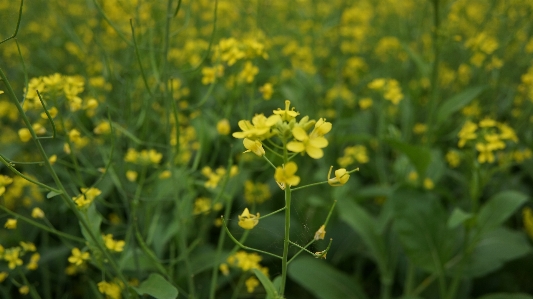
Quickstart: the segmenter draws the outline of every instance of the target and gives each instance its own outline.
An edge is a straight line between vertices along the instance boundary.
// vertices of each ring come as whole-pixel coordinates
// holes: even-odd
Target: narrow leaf
[[[445,121],[455,112],[459,110],[468,104],[483,91],[487,87],[483,86],[478,86],[467,89],[460,93],[455,95],[448,99],[444,101],[438,109],[437,114],[437,124],[440,124]]]
[[[259,270],[257,269],[253,269],[253,271],[259,280],[262,284],[266,291],[268,296],[272,298],[277,298],[277,293],[274,285],[270,279],[266,276]]]
[[[429,165],[431,161],[431,154],[430,150],[426,147],[418,145],[411,145],[397,140],[390,139],[385,141],[393,148],[405,154],[416,169],[420,176],[424,176],[426,174],[426,170]]]
[[[484,204],[479,213],[478,218],[479,233],[482,234],[487,232],[499,226],[509,218],[518,209],[526,202],[527,198],[525,194],[515,191],[503,191],[491,197],[488,202]]]
[[[50,192],[45,196],[49,199],[61,194],[61,192],[50,191]]]
[[[159,274],[150,274],[147,280],[144,281],[137,287],[133,289],[141,296],[147,294],[156,298],[157,299],[175,299],[178,295],[178,291],[175,287]]]
[[[464,223],[468,220],[472,218],[474,216],[470,213],[464,212],[463,210],[459,208],[455,208],[448,220],[447,224],[449,228],[453,229]]]

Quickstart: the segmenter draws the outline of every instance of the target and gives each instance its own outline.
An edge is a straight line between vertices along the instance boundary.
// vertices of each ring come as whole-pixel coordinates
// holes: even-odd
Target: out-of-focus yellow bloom
[[[107,134],[111,132],[111,126],[109,122],[107,121],[101,121],[93,130],[93,131],[95,134],[100,135]]]
[[[525,230],[529,237],[533,240],[533,212],[531,208],[529,207],[525,207],[522,212],[523,214],[523,222]]]
[[[111,283],[104,281],[102,281],[97,284],[98,289],[102,294],[106,295],[106,298],[113,299],[118,299],[122,298],[121,295],[122,288],[119,284],[111,282]]]
[[[377,90],[381,89],[385,86],[386,80],[383,78],[377,78],[379,79],[375,79],[368,84],[368,88],[375,90]]]
[[[358,105],[359,103],[359,107],[363,110],[369,109],[373,104],[373,102],[371,98],[362,98],[364,99],[360,99]]]
[[[159,179],[166,179],[171,177],[172,175],[171,171],[169,170],[165,170],[161,172],[158,176]]]
[[[227,264],[226,263],[222,263],[221,265],[220,263],[219,269],[222,273],[224,276],[228,276],[229,274],[229,268]]]
[[[126,178],[131,182],[135,182],[137,180],[138,174],[137,172],[132,170],[128,170],[127,172],[126,170]]]
[[[26,267],[27,267],[28,270],[36,270],[38,267],[38,263],[40,259],[40,254],[38,253],[34,253],[30,258],[30,260]]]
[[[259,183],[255,183],[255,184],[251,181],[246,181],[244,185],[244,197],[247,203],[257,203],[259,204],[267,200],[271,197],[271,194],[269,188],[267,184]]]
[[[90,205],[95,198],[95,197],[100,195],[102,193],[99,189],[92,187],[88,188],[81,188],[81,192],[83,193],[75,197],[73,197],[73,199],[79,208],[84,208]]]
[[[14,269],[18,266],[22,266],[23,262],[19,257],[19,256],[21,249],[20,247],[15,247],[7,249],[6,249],[4,253],[3,258],[7,263],[8,261],[8,268],[10,269]]]
[[[22,242],[22,241],[20,242],[21,248],[22,248],[24,252],[35,252],[37,250],[35,244],[31,242]]]
[[[489,163],[493,163],[495,159],[494,152],[493,154],[492,149],[489,144],[485,143],[476,143],[476,149],[479,153],[478,158],[478,162],[480,163],[484,163],[488,162]]]
[[[250,214],[250,213],[247,207],[245,209],[242,214],[238,216],[239,220],[238,225],[244,229],[249,230],[253,229],[257,224],[258,224],[260,215],[258,212],[256,215]]]
[[[327,180],[329,185],[334,186],[341,186],[343,185],[348,181],[350,176],[345,168],[342,168],[335,170],[335,177],[331,178],[331,174],[333,167],[334,166],[330,166],[330,169],[328,173],[328,178]]]
[[[292,133],[294,137],[297,141],[292,141],[287,144],[287,149],[294,152],[305,152],[311,157],[315,159],[321,158],[324,154],[322,148],[325,148],[328,144],[328,140],[322,136],[327,133],[331,130],[332,125],[328,122],[321,118],[317,122],[313,131],[308,135],[306,131],[300,126],[296,126],[292,129]]]
[[[18,130],[18,134],[21,141],[24,142],[28,142],[32,137],[29,129],[25,128],[21,128],[23,129]]]
[[[200,197],[196,199],[194,203],[193,215],[198,215],[203,213],[206,214],[211,210],[211,199],[204,197]]]
[[[58,112],[57,108],[55,107],[51,107],[48,111],[52,119],[56,117]],[[48,117],[45,112],[43,112],[40,114],[41,118],[46,119],[48,119]]]
[[[460,148],[464,147],[464,146],[468,140],[472,140],[477,138],[476,129],[477,131],[478,126],[474,123],[470,121],[467,121],[463,126],[459,132],[458,135],[459,139],[458,146]]]
[[[256,287],[259,286],[259,281],[253,276],[249,278],[245,281],[245,283],[247,290],[248,293],[253,293]]]
[[[423,185],[425,189],[430,190],[434,188],[434,182],[429,178],[425,178],[423,182]]]
[[[285,109],[283,110],[279,108],[278,109],[273,111],[274,114],[277,115],[281,116],[282,120],[287,122],[293,119],[300,114],[299,112],[295,111],[295,107],[290,108],[290,102],[291,101],[287,100],[285,102]]]
[[[1,283],[10,275],[7,272],[3,271],[1,272],[0,273],[0,283]]]
[[[416,134],[421,134],[426,132],[427,130],[427,125],[422,123],[416,123],[413,128],[413,132]]]
[[[460,162],[460,156],[458,152],[456,151],[449,151],[446,155],[445,157],[449,165],[453,168],[455,168],[459,166]]]
[[[258,67],[253,65],[251,61],[247,61],[244,66],[243,70],[239,73],[239,78],[247,83],[251,83],[253,82],[255,77],[259,71]]]
[[[28,294],[30,290],[29,287],[30,286],[25,285],[23,287],[22,285],[19,289],[19,293],[23,295],[24,295]]]
[[[261,93],[264,100],[270,100],[272,96],[274,90],[273,89],[273,85],[270,83],[265,83],[264,85],[259,88],[259,90]]]
[[[281,167],[277,167],[275,173],[274,177],[276,181],[279,184],[284,185],[282,186],[288,185],[289,187],[298,185],[300,181],[300,177],[296,175],[295,174],[298,168],[296,163],[292,161],[291,161]]]
[[[325,229],[325,225],[323,225],[315,232],[314,239],[315,240],[319,240],[324,239],[326,233]]]
[[[57,160],[57,155],[53,155],[48,158],[50,159],[48,159],[51,165],[55,164],[55,163]]]
[[[255,141],[247,138],[244,138],[243,141],[244,146],[247,150],[243,153],[252,152],[258,156],[260,157],[264,155],[265,155],[265,151],[263,147],[262,148],[262,144],[260,141],[256,140]]]
[[[16,229],[17,225],[17,219],[9,218],[6,222],[4,226],[5,228],[10,229]]]
[[[105,243],[106,248],[112,251],[117,252],[122,252],[125,245],[125,241],[123,240],[114,240],[112,234],[105,234],[107,235],[103,235],[104,245]]]
[[[223,119],[219,121],[218,122],[216,128],[217,128],[217,132],[222,135],[227,135],[229,134],[231,130],[229,121],[227,119]]]
[[[11,177],[3,175],[0,175],[0,196],[4,194],[6,190],[5,186],[10,184],[14,181],[13,180]]]
[[[81,252],[80,249],[76,248],[73,248],[71,252],[72,254],[68,259],[69,262],[77,266],[79,266],[83,264],[86,261],[90,259],[90,255],[89,252]]]

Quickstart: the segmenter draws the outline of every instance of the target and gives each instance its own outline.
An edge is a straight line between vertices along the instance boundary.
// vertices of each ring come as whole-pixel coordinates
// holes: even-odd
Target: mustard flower
[[[256,287],[259,286],[259,282],[256,278],[252,276],[253,277],[248,278],[245,282],[245,283],[247,290],[248,293],[253,293]]]
[[[292,109],[290,109],[290,102],[291,101],[287,100],[285,102],[285,108],[286,109],[282,110],[279,108],[278,109],[273,111],[274,114],[276,115],[280,115],[283,121],[287,121],[287,122],[293,119],[300,114],[299,112],[295,111],[295,107],[292,107]]]
[[[31,217],[37,219],[41,219],[45,217],[43,210],[37,207],[34,207],[31,213]]]
[[[259,183],[255,183],[255,184],[251,181],[246,181],[244,185],[244,197],[246,202],[251,204],[254,203],[259,203],[259,204],[267,200],[271,197],[271,194],[269,188],[267,184]]]
[[[268,118],[261,114],[257,114],[253,117],[251,122],[247,120],[239,120],[238,125],[242,132],[233,132],[232,136],[239,139],[246,138],[252,138],[256,139],[261,140],[271,137],[271,127],[275,125],[281,119],[279,115],[272,115]]]
[[[120,284],[114,283],[113,282],[109,283],[105,281],[102,281],[97,284],[98,289],[102,294],[106,295],[106,298],[114,299],[118,299],[122,298],[121,296],[122,288]]]
[[[76,248],[73,248],[71,252],[72,254],[68,259],[69,262],[77,266],[79,266],[83,264],[86,261],[90,259],[90,255],[89,252],[81,252],[80,249]]]
[[[345,168],[342,168],[335,170],[335,177],[331,179],[331,174],[333,167],[332,165],[328,173],[328,178],[327,180],[329,185],[334,186],[341,186],[345,184],[348,180],[350,176]]]
[[[257,215],[250,214],[250,213],[247,207],[245,209],[242,214],[238,216],[239,220],[238,225],[244,229],[249,230],[253,229],[257,224],[258,224],[260,215],[258,212]]]
[[[273,89],[273,85],[270,83],[265,83],[264,85],[259,88],[259,90],[261,93],[264,100],[270,100],[272,96],[274,90]]]
[[[291,161],[281,167],[277,167],[275,173],[274,177],[276,181],[280,186],[284,186],[281,188],[284,189],[285,185],[294,186],[298,185],[300,181],[300,177],[295,175],[296,172],[298,168],[296,163],[295,163]]]
[[[216,126],[217,130],[217,132],[221,135],[227,135],[230,133],[231,127],[230,129],[230,124],[228,120],[224,118],[219,121],[218,122]]]
[[[211,207],[211,199],[204,197],[200,197],[195,200],[194,205],[193,211],[193,215],[198,215],[203,213],[206,214],[210,211]]]
[[[220,263],[219,269],[222,273],[224,276],[228,276],[229,274],[229,268],[227,264],[226,263],[222,263],[221,265]]]
[[[7,272],[3,271],[1,272],[0,273],[0,283],[1,283],[7,278],[9,274]]]
[[[0,196],[4,194],[6,190],[5,186],[10,184],[14,181],[13,180],[11,177],[3,175],[0,175]]]
[[[364,98],[360,100],[359,100],[358,104],[359,104],[360,109],[365,110],[370,108],[373,104],[373,102],[371,98]]]
[[[429,178],[425,178],[423,182],[423,185],[425,189],[430,190],[434,188],[434,182]]]
[[[449,151],[446,155],[445,157],[449,165],[453,168],[455,168],[459,166],[460,162],[460,158],[459,153],[458,153],[455,151]]]
[[[126,171],[126,175],[125,173],[127,179],[131,182],[135,182],[137,180],[138,174],[137,172],[132,170],[130,170]]]
[[[36,270],[38,267],[38,263],[40,259],[40,254],[38,253],[34,253],[30,258],[30,260],[26,267],[27,267],[28,270]]]
[[[259,71],[259,69],[258,67],[253,65],[252,62],[248,61],[247,61],[243,69],[239,75],[240,78],[247,83],[251,83],[253,82],[255,77]]]
[[[104,245],[105,243],[106,248],[110,250],[111,251],[118,252],[122,252],[125,245],[125,241],[121,240],[114,240],[112,234],[105,234],[107,235],[103,235]]]
[[[479,153],[478,158],[478,162],[480,163],[484,163],[488,162],[489,163],[493,163],[495,159],[495,157],[489,144],[483,143],[477,143],[476,146],[475,146]]]
[[[23,295],[24,295],[28,294],[30,290],[29,287],[30,286],[25,285],[23,287],[22,285],[19,289],[19,293]]]
[[[32,137],[29,129],[25,128],[23,128],[18,131],[18,133],[19,137],[22,142],[28,142]]]
[[[317,122],[313,131],[308,135],[306,131],[299,126],[295,126],[292,130],[292,134],[297,141],[292,141],[287,144],[287,149],[291,151],[300,153],[305,151],[309,156],[315,159],[321,158],[324,154],[322,148],[324,148],[328,145],[328,141],[322,136],[331,130],[331,123],[327,122],[321,118]]]
[[[100,135],[107,134],[111,132],[111,126],[109,122],[107,121],[101,121],[93,130],[93,131],[95,134]]]
[[[22,266],[23,262],[19,257],[19,256],[21,249],[20,247],[14,247],[6,250],[4,254],[3,258],[7,263],[8,261],[8,268],[10,269],[14,269],[18,266]]]
[[[252,152],[258,156],[260,157],[264,155],[265,155],[265,151],[263,147],[262,148],[262,144],[260,141],[256,140],[255,141],[247,138],[244,138],[243,141],[244,146],[247,150],[243,153]]]
[[[325,225],[322,225],[316,232],[314,236],[314,240],[317,240],[324,239],[326,233],[325,229]]]
[[[470,121],[467,121],[463,126],[459,132],[458,135],[459,139],[458,146],[460,148],[464,147],[464,146],[468,140],[472,140],[477,138],[476,129],[477,131],[478,126],[474,123]]]
[[[6,222],[4,226],[5,228],[10,229],[16,229],[17,225],[17,219],[9,218]]]

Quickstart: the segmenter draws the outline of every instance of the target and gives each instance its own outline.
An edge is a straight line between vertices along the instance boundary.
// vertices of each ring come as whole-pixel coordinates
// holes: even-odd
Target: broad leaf
[[[466,221],[472,218],[474,216],[470,213],[465,212],[461,209],[456,207],[449,218],[447,223],[448,227],[452,229],[456,228],[462,224]]]
[[[306,256],[298,258],[289,264],[288,273],[291,279],[296,282],[311,293],[317,298],[322,299],[340,299],[353,298],[362,299],[367,298],[356,280],[334,268],[325,261]]]
[[[420,176],[425,176],[427,167],[428,167],[431,161],[431,154],[430,150],[426,147],[418,145],[412,145],[395,140],[390,139],[386,141],[391,147],[403,153],[408,157],[410,161],[414,166]]]
[[[165,278],[158,274],[150,274],[147,280],[143,281],[138,287],[134,287],[134,289],[138,294],[142,296],[142,295],[147,294],[158,299],[175,299],[178,295],[178,290],[169,282]]]
[[[514,191],[503,191],[491,197],[482,207],[479,212],[478,221],[479,234],[483,234],[490,231],[495,228],[500,226],[504,222],[521,206],[526,202],[527,196],[522,193]]]
[[[483,86],[478,86],[467,89],[460,93],[455,95],[448,99],[443,102],[438,109],[436,117],[437,117],[437,125],[445,121],[455,112],[459,110],[468,104],[483,91],[487,87]]]

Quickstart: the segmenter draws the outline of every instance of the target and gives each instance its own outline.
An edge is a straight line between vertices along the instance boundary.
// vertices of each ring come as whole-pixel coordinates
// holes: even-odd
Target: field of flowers
[[[533,1],[527,0],[293,0],[169,0],[165,1],[103,0],[0,0],[0,298],[91,298],[316,298],[321,299],[370,298],[426,298],[533,299],[533,124]]]

